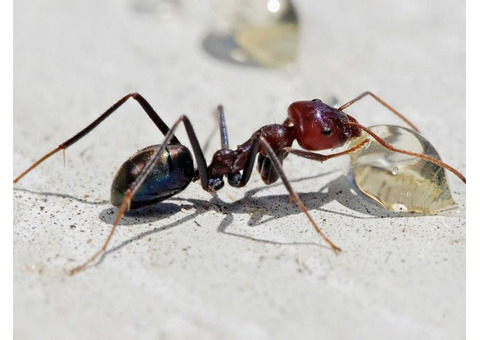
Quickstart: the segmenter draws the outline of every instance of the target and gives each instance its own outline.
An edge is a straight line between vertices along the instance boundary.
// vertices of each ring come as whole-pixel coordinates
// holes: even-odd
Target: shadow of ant
[[[217,194],[208,201],[196,199],[170,198],[169,201],[176,201],[176,204],[163,202],[159,204],[130,211],[123,217],[119,224],[124,225],[132,225],[150,223],[169,218],[182,210],[194,210],[192,213],[168,224],[138,234],[105,252],[97,264],[101,263],[105,256],[122,248],[132,242],[137,241],[152,234],[170,229],[192,220],[204,213],[213,209],[225,216],[218,226],[217,231],[224,234],[263,243],[275,245],[296,245],[313,246],[330,249],[328,246],[312,242],[281,242],[258,238],[244,234],[236,233],[226,230],[234,222],[236,214],[248,214],[250,218],[246,224],[250,226],[257,226],[295,214],[304,214],[289,198],[288,194],[272,195],[260,197],[255,197],[256,194],[266,189],[266,185],[246,191],[243,197],[233,202],[225,202]],[[362,197],[353,193],[346,177],[341,175],[321,188],[318,192],[298,193],[308,210],[317,210],[332,214],[347,216],[351,218],[370,219],[379,218],[412,216],[412,214],[401,214],[388,211],[366,200]],[[355,216],[351,214],[328,210],[321,207],[332,201],[336,201],[348,208],[361,214],[371,216]],[[118,208],[111,207],[102,211],[99,216],[106,224],[113,224]],[[330,174],[325,172],[324,174],[316,175],[290,181],[297,182],[313,179]],[[283,186],[282,182],[268,186]]]
[[[106,256],[119,250],[131,243],[142,239],[158,232],[162,232],[193,220],[198,216],[212,209],[226,216],[218,225],[217,231],[226,235],[238,237],[252,241],[275,245],[315,246],[321,248],[330,249],[328,246],[314,242],[282,242],[258,238],[244,234],[228,231],[228,227],[234,222],[236,214],[249,214],[248,226],[257,226],[295,214],[304,214],[290,199],[288,194],[272,195],[258,197],[254,196],[267,188],[284,185],[281,182],[268,186],[263,186],[246,191],[243,197],[233,202],[225,202],[217,194],[208,201],[197,199],[186,199],[175,197],[170,198],[169,201],[129,211],[124,215],[119,224],[129,226],[156,222],[163,219],[167,219],[183,210],[194,210],[192,213],[170,223],[140,233],[124,241],[103,253],[94,266],[101,264]],[[412,216],[418,216],[418,214],[395,213],[386,210],[374,203],[367,200],[359,194],[354,193],[346,176],[341,175],[314,192],[298,193],[301,199],[308,210],[316,210],[331,214],[336,214],[358,219],[390,218]],[[35,194],[71,199],[86,204],[107,204],[109,201],[91,201],[66,194],[43,192],[15,188],[14,190]],[[103,222],[110,225],[114,222],[118,209],[114,207],[109,207],[100,212],[99,217]],[[358,213],[354,215],[347,213],[329,210],[321,207],[333,201],[336,201],[347,208]],[[291,183],[315,179],[329,175],[334,172],[329,172],[292,180]],[[306,218],[305,223],[309,223]]]
[[[222,201],[217,197],[212,199],[210,203],[220,206],[224,206],[220,209],[226,216],[216,230],[222,233],[255,241],[276,244],[286,244],[257,239],[253,237],[227,231],[227,227],[233,222],[234,218],[233,214],[245,213],[250,214],[250,218],[246,225],[255,226],[296,214],[304,214],[290,200],[288,195],[272,195],[265,197],[255,197],[253,196],[267,187],[263,186],[258,188],[252,189],[245,193],[244,197],[233,203],[226,203]],[[353,193],[345,176],[340,176],[315,192],[299,193],[299,196],[309,211],[312,210],[317,210],[332,214],[341,215],[353,218],[370,219],[379,217],[383,218],[388,217],[398,217],[406,214],[399,214],[387,211],[379,206],[364,200],[363,198]],[[333,201],[336,201],[352,210],[368,215],[373,215],[373,217],[359,216],[354,216],[351,214],[328,210],[321,207]],[[320,245],[316,243],[287,243],[290,244],[300,244],[321,246],[330,249],[328,246]],[[317,176],[295,180],[298,181],[319,177]],[[272,210],[272,202],[276,202],[276,207]],[[269,217],[264,218],[265,214]],[[277,185],[283,185],[279,183]]]
[[[81,198],[73,196],[68,194],[51,192],[37,191],[27,189],[19,188],[13,188],[14,191],[19,192],[23,192],[31,194],[49,197],[53,197],[65,199],[69,199],[73,201],[76,201],[83,204],[92,205],[103,205],[111,203],[107,200],[89,200],[85,198]],[[88,195],[84,195],[84,197],[88,197]]]

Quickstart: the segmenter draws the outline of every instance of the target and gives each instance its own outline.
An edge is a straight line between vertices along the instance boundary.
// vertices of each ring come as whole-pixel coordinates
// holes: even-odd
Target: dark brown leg
[[[219,126],[221,135],[221,145],[222,149],[228,149],[229,147],[228,135],[227,130],[225,118],[224,109],[222,105],[218,105],[217,110],[219,122]]]
[[[90,132],[121,106],[130,98],[135,99],[142,107],[147,114],[159,129],[164,136],[168,133],[169,129],[165,123],[158,115],[147,101],[138,93],[131,93],[126,95],[118,101],[89,125],[71,138],[61,144],[56,148],[45,155],[13,180],[14,185],[23,177],[40,164],[54,154],[61,150],[64,150],[75,143]],[[171,142],[180,144],[178,140],[175,136],[172,135]]]

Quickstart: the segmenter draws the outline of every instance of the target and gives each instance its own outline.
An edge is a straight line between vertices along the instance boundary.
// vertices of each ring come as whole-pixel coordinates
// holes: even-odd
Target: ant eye
[[[322,134],[328,137],[330,137],[332,133],[332,130],[329,128],[324,128],[324,131],[323,129]]]
[[[316,98],[311,101],[315,102],[321,102],[321,100],[317,98]]]

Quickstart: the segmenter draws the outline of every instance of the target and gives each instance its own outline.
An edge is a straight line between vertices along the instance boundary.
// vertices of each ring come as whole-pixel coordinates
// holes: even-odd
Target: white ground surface
[[[290,203],[283,185],[264,186],[255,173],[245,190],[225,189],[214,199],[195,182],[175,198],[122,220],[105,258],[98,264],[71,278],[67,272],[98,249],[110,229],[116,210],[108,203],[111,178],[121,163],[138,148],[162,141],[162,137],[136,103],[130,103],[79,143],[67,150],[65,167],[60,153],[14,186],[14,335],[16,339],[399,339],[463,339],[465,334],[465,186],[449,174],[451,187],[459,208],[455,216],[407,216],[390,214],[353,195],[343,174],[344,162],[315,163],[293,157],[286,159],[285,170],[315,219],[344,251],[339,257],[326,248],[302,213]],[[217,61],[203,51],[200,44],[211,26],[213,9],[209,1],[192,8],[186,5],[171,19],[133,12],[130,1],[14,1],[14,176],[86,125],[127,92],[138,91],[146,97],[166,121],[171,123],[181,114],[189,114],[203,145],[214,134],[206,151],[208,160],[220,141],[212,111],[220,101],[225,105],[232,146],[244,142],[260,125],[283,121],[289,102],[316,97],[344,102],[365,90],[375,91],[417,124],[447,162],[465,173],[465,9],[460,1],[369,1],[356,8],[351,1],[317,2],[302,0],[297,3],[303,24],[299,60],[293,72],[240,67]],[[392,115],[367,99],[348,111],[364,124],[399,123]]]

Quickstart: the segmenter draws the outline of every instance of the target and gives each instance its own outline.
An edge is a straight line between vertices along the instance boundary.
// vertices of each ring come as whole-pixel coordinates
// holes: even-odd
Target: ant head
[[[308,101],[300,101],[292,103],[288,109],[289,123],[293,125],[296,131],[296,138],[300,146],[307,150],[321,150],[330,149],[342,146],[351,138],[360,136],[361,130],[354,126],[344,125],[348,122],[356,122],[355,119],[341,111],[329,106],[318,99]]]

